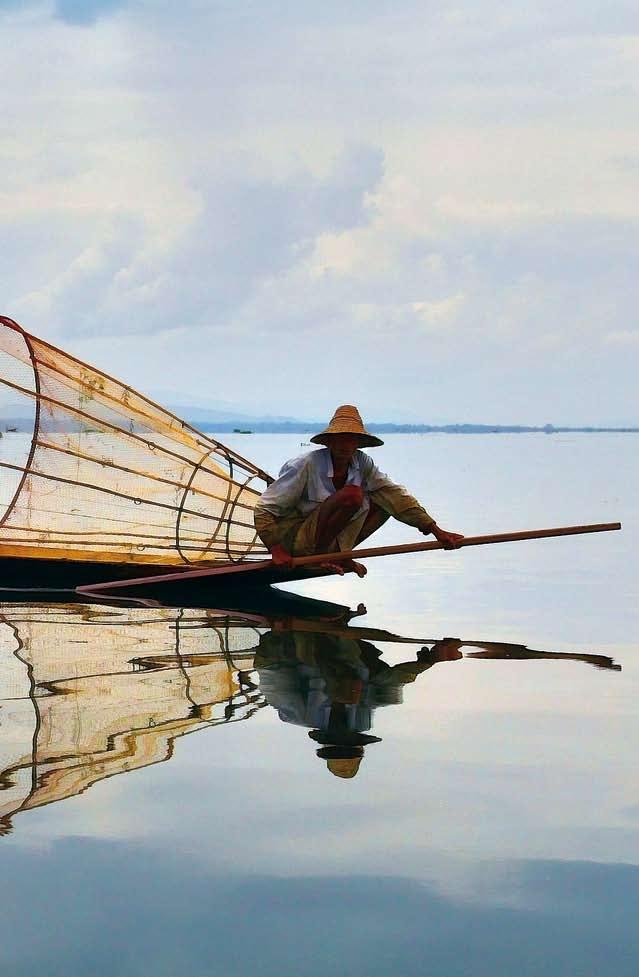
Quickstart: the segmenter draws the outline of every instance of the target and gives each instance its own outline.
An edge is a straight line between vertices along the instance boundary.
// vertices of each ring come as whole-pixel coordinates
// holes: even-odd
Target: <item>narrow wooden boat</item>
[[[281,605],[281,593],[271,586],[329,575],[329,571],[310,567],[285,570],[274,567],[257,567],[239,576],[230,573],[217,575],[213,578],[175,580],[176,567],[168,565],[138,566],[132,564],[33,558],[0,557],[0,602],[35,599],[57,601],[75,599],[77,588],[113,581],[127,581],[134,573],[137,578],[152,577],[154,582],[147,585],[141,583],[121,591],[114,589],[101,595],[107,600],[110,592],[118,599],[147,600],[170,606],[211,607],[223,606],[237,609]],[[155,581],[158,574],[166,574],[169,578],[166,583]],[[98,591],[92,596],[101,597]]]
[[[67,591],[94,587],[103,594],[136,588],[148,597],[171,588],[173,604],[181,598],[201,601],[209,592],[265,589],[272,584],[326,575],[325,562],[442,548],[438,541],[295,558],[289,568],[275,567],[255,530],[253,516],[256,502],[272,478],[258,466],[121,382],[28,333],[12,319],[0,316],[0,401],[6,426],[29,432],[4,439],[0,447],[0,588]],[[464,538],[463,546],[620,529],[619,522]]]

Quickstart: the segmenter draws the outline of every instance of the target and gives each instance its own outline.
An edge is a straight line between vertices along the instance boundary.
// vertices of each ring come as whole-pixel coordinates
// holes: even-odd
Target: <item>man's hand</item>
[[[292,568],[292,556],[281,544],[276,544],[270,549],[273,565],[286,568]]]
[[[442,544],[445,549],[454,549],[459,548],[464,537],[462,534],[447,531],[434,524],[428,529],[423,531],[425,535],[432,533],[438,541]]]
[[[464,643],[461,640],[453,638],[445,638],[435,643],[431,648],[422,648],[418,653],[417,657],[420,662],[429,662],[433,664],[437,662],[450,661],[454,661],[463,658],[463,654],[460,649]]]

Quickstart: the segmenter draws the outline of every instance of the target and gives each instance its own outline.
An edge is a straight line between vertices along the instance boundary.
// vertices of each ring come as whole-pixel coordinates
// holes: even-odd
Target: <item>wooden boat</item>
[[[175,566],[132,566],[126,563],[109,563],[12,557],[0,557],[0,602],[37,599],[55,602],[97,599],[108,600],[111,594],[118,600],[128,600],[132,603],[149,602],[165,606],[206,608],[222,606],[236,610],[277,609],[282,613],[299,613],[306,598],[274,589],[273,585],[327,576],[331,571],[316,568],[284,570],[273,567],[251,570],[239,576],[221,574],[213,579],[191,579],[188,574],[183,582],[174,579]],[[154,582],[124,589],[110,588],[108,592],[83,595],[77,593],[77,588],[114,581],[128,581],[133,572],[136,577],[153,576]],[[158,574],[165,574],[169,579],[165,584],[155,579]]]
[[[13,415],[30,433],[7,440],[0,453],[0,587],[66,591],[94,586],[105,594],[109,582],[132,581],[147,594],[170,586],[176,597],[218,590],[255,589],[326,574],[325,561],[441,548],[441,543],[423,543],[298,558],[286,569],[274,566],[254,527],[253,511],[262,491],[273,479],[256,465],[121,382],[28,333],[12,319],[0,316],[0,383],[11,396]],[[617,529],[619,522],[466,538],[463,546]]]

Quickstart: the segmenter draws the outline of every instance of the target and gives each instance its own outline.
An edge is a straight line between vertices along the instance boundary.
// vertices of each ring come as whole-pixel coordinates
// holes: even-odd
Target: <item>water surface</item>
[[[6,902],[0,918],[2,972],[18,975],[91,973],[108,977],[349,974],[370,975],[635,975],[639,958],[636,919],[639,884],[639,791],[636,772],[638,667],[636,589],[638,468],[635,436],[611,435],[393,436],[375,454],[379,465],[414,491],[444,527],[472,534],[621,519],[623,532],[372,560],[367,578],[319,579],[289,589],[336,605],[331,612],[303,605],[285,618],[180,608],[49,605],[7,599],[1,608],[0,805]],[[232,446],[269,470],[306,448],[297,436],[236,436]],[[378,534],[379,544],[421,538],[396,522]]]

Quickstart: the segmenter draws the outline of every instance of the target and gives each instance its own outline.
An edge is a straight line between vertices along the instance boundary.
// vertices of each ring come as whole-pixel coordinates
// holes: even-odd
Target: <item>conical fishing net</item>
[[[5,432],[0,444],[0,556],[173,565],[204,565],[265,558],[266,551],[253,526],[253,507],[270,478],[250,462],[121,383],[26,332],[12,320],[0,316],[0,407]]]

